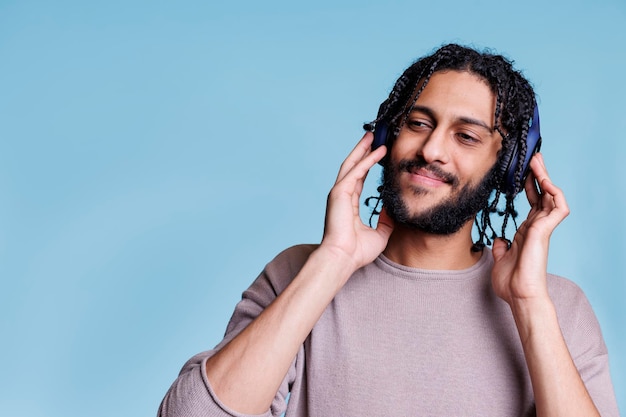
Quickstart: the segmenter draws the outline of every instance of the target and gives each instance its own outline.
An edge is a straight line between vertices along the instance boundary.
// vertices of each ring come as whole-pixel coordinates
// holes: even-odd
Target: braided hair
[[[413,107],[435,72],[451,70],[466,71],[484,80],[496,98],[495,115],[495,129],[502,137],[502,146],[497,158],[496,185],[506,180],[506,159],[514,147],[518,147],[518,162],[515,168],[515,190],[523,189],[523,164],[527,151],[526,140],[535,105],[535,95],[531,86],[521,73],[513,68],[513,63],[502,56],[486,51],[481,51],[455,44],[449,44],[440,48],[433,53],[418,60],[405,70],[396,82],[387,99],[380,105],[377,117],[373,122],[364,126],[365,130],[371,130],[376,123],[383,121],[387,123],[392,132],[387,144],[390,149],[405,123]],[[479,252],[486,244],[490,245],[497,234],[491,222],[491,214],[496,213],[503,217],[500,237],[506,239],[505,232],[510,218],[517,229],[516,219],[517,215],[513,201],[517,192],[503,191],[503,187],[496,186],[493,200],[480,210],[475,219],[479,237],[471,249]],[[382,161],[383,169],[387,169],[390,151]],[[504,193],[505,207],[498,210],[499,201]],[[373,215],[379,213],[375,206]]]

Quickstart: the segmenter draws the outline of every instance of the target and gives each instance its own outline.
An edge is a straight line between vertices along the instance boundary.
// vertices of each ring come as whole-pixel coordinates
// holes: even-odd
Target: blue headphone
[[[515,186],[515,174],[519,159],[519,140],[513,140],[513,145],[510,150],[501,156],[500,165],[498,170],[501,180],[498,186],[498,190],[508,195],[514,196],[520,192],[529,172],[529,164],[532,156],[540,150],[542,140],[540,132],[540,128],[539,113],[537,104],[535,103],[533,118],[528,133],[526,140],[527,150],[523,165],[523,174],[520,188]],[[373,150],[384,144],[388,144],[392,142],[394,138],[393,131],[386,121],[381,120],[376,123],[374,131],[374,140],[372,144],[372,150]]]

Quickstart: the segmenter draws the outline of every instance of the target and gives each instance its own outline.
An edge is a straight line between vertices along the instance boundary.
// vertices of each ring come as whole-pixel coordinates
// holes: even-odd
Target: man
[[[607,353],[596,318],[580,289],[571,282],[546,273],[549,237],[569,211],[561,190],[551,183],[540,153],[531,158],[529,178],[524,182],[525,161],[530,158],[529,131],[538,128],[534,93],[526,80],[503,57],[449,44],[413,64],[399,79],[387,100],[380,107],[374,128],[384,145],[372,147],[373,135],[367,132],[342,165],[328,201],[322,244],[292,247],[273,260],[243,296],[234,313],[224,339],[215,349],[190,358],[160,406],[160,416],[282,415],[295,416],[375,416],[394,415],[569,416],[618,415],[608,369]],[[490,219],[501,196],[505,197],[503,236],[508,219],[514,218],[513,197],[524,186],[531,210],[510,243],[502,238],[495,239],[491,250],[485,246],[493,229]],[[359,215],[359,199],[367,172],[377,162],[383,163],[382,210],[375,229],[363,224]],[[474,243],[471,230],[476,219],[479,238]]]

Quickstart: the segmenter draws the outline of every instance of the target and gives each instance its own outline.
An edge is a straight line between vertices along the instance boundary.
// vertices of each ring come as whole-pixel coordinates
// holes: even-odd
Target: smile
[[[407,170],[410,175],[411,182],[422,184],[421,185],[433,187],[442,186],[449,183],[450,181],[447,177],[439,174],[427,169],[423,168],[419,168],[415,169],[411,169]]]

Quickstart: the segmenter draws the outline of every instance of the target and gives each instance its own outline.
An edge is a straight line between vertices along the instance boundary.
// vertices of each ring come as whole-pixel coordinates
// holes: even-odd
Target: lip
[[[408,171],[410,175],[411,180],[414,182],[429,186],[442,186],[450,182],[445,178],[427,169],[421,168],[417,169],[413,169]]]

